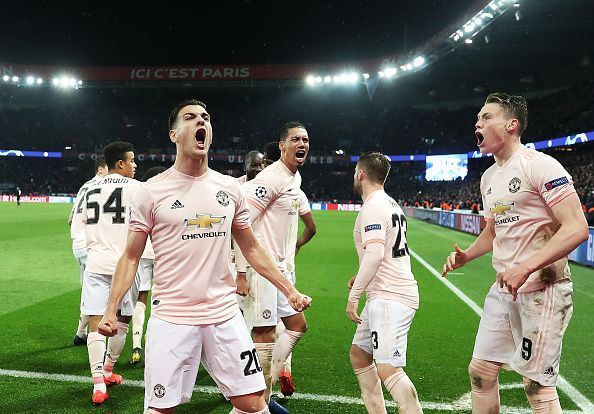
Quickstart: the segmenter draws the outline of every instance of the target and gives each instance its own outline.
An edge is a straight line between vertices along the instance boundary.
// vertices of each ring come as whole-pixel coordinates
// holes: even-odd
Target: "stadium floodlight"
[[[318,84],[322,82],[322,78],[320,76],[316,76],[315,79],[315,83],[319,83]]]
[[[481,24],[483,23],[481,18],[479,17],[475,18],[474,21],[475,25],[479,26],[483,25]]]
[[[464,27],[464,31],[467,33],[471,33],[475,28],[475,24],[472,22],[468,22]]]
[[[418,67],[422,66],[425,62],[425,58],[421,56],[417,56],[413,61],[413,63],[414,67]]]
[[[412,70],[413,69],[413,65],[411,63],[407,63],[406,65],[406,69],[408,70]]]
[[[365,80],[369,79],[370,75],[367,73],[363,73],[362,75]]]
[[[356,83],[359,78],[359,75],[355,73],[348,73],[350,74],[346,75],[347,81],[352,84]]]
[[[74,87],[76,84],[77,83],[75,78],[69,78],[68,81],[68,86]]]
[[[332,77],[328,75],[324,77],[324,82],[327,83],[331,83],[332,81]]]
[[[43,79],[41,78],[37,78],[36,81],[37,84],[40,85],[43,83]]]
[[[489,4],[489,7],[494,11],[498,10],[498,8],[497,4],[493,1],[493,2]]]
[[[310,75],[306,77],[306,83],[309,85],[313,85],[315,83],[315,79],[314,76]]]
[[[400,68],[402,71],[406,71],[407,69],[406,65],[401,65]]]
[[[26,83],[29,85],[32,85],[35,81],[34,77],[30,76],[29,75],[26,79]]]
[[[385,74],[384,71],[379,71],[378,74],[379,77],[382,78],[386,75]]]
[[[473,42],[473,40],[471,39],[466,39],[465,42],[467,44],[472,44]]]
[[[3,81],[8,82],[10,80],[10,76],[8,75],[4,75],[3,77]]]
[[[20,78],[17,76],[13,76],[12,79],[13,82],[16,83],[18,82]]]
[[[494,18],[493,14],[489,12],[484,12],[481,14],[481,18],[483,19],[487,18],[492,19]]]
[[[387,78],[391,78],[392,77],[397,73],[397,69],[394,67],[389,67],[385,69],[385,74]]]
[[[83,80],[78,80],[77,83],[78,86],[81,86],[83,82],[81,81]]]
[[[59,86],[60,82],[60,79],[56,78],[53,78],[52,81],[52,85],[55,86]]]

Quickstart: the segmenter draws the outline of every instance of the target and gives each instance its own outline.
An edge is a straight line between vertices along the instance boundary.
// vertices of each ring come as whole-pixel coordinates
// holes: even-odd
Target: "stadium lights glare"
[[[322,78],[320,76],[316,76],[318,77],[315,77],[315,83],[320,83],[322,82]]]
[[[324,83],[331,83],[332,81],[332,77],[328,75],[324,77]]]
[[[314,76],[310,75],[306,77],[306,83],[309,85],[313,85],[315,83],[315,79]]]
[[[32,76],[28,76],[26,79],[26,83],[29,85],[32,85],[35,81],[35,80]]]
[[[379,71],[378,74],[379,77],[382,78],[386,75],[385,74],[383,71]]]
[[[417,56],[413,61],[413,63],[414,67],[418,67],[422,66],[425,62],[425,58],[421,56]]]
[[[468,22],[464,27],[464,31],[467,33],[471,33],[475,28],[475,24],[472,22]]]
[[[20,78],[18,76],[14,76],[13,75],[12,80],[14,83],[18,82]]]
[[[413,66],[411,63],[407,63],[406,65],[406,69],[409,70],[410,70],[414,67]]]
[[[43,83],[43,79],[41,78],[37,78],[36,81],[37,84],[40,85]]]
[[[467,44],[472,44],[473,42],[473,40],[471,39],[466,39],[465,42]]]
[[[389,67],[387,68],[386,68],[384,73],[387,78],[391,78],[393,76],[397,73],[397,69],[393,67]]]
[[[362,73],[362,76],[365,80],[369,79],[370,75],[368,73],[364,73],[363,75]]]
[[[10,80],[10,76],[6,75],[3,76],[3,81],[8,82]]]

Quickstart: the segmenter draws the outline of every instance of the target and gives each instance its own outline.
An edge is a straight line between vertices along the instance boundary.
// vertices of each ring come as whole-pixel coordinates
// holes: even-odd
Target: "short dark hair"
[[[280,159],[281,153],[279,146],[279,141],[272,141],[268,143],[267,143],[265,147],[264,148],[264,155],[267,160],[272,161],[276,161]]]
[[[357,163],[360,167],[365,170],[369,179],[380,184],[384,184],[385,181],[391,168],[390,163],[386,156],[379,152],[366,152],[361,155]]]
[[[146,171],[141,180],[143,182],[147,181],[151,178],[167,170],[167,168],[161,166],[157,166],[151,168]]]
[[[252,163],[253,159],[257,157],[258,155],[262,155],[262,153],[260,151],[256,150],[252,150],[245,155],[244,165],[244,169],[247,170],[248,166]]]
[[[107,166],[105,159],[106,158],[102,155],[98,155],[94,163],[95,168],[95,172],[98,172],[100,166],[101,167],[106,168]]]
[[[280,141],[284,141],[287,137],[288,135],[288,131],[293,128],[301,128],[305,129],[305,127],[301,122],[297,121],[292,121],[285,123],[280,129],[280,133],[279,135]]]
[[[498,104],[506,110],[508,116],[518,119],[519,123],[519,130],[521,136],[528,125],[528,113],[527,102],[524,97],[517,95],[512,95],[501,92],[496,92],[488,95],[484,104],[494,103]]]
[[[175,127],[180,110],[186,106],[193,105],[197,105],[202,106],[205,110],[207,109],[205,104],[199,100],[195,99],[188,99],[179,103],[174,107],[169,116],[168,122],[169,130],[171,130]]]
[[[126,153],[134,150],[132,144],[128,142],[117,141],[109,144],[103,148],[103,155],[108,168],[113,170],[119,160],[126,160]]]

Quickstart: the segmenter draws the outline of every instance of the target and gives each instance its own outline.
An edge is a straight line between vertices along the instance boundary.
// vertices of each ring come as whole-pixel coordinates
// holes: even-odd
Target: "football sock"
[[[421,413],[423,412],[419,401],[417,392],[414,385],[407,375],[402,369],[398,369],[398,371],[390,376],[385,381],[385,386],[392,396],[398,405],[400,414],[405,414]]]
[[[262,369],[264,376],[266,387],[264,394],[265,401],[268,401],[270,395],[271,389],[271,372],[272,358],[274,343],[255,343],[255,346]]]
[[[533,414],[561,414],[562,412],[559,399],[557,392],[556,387],[552,386],[543,386],[538,383],[527,378],[524,378],[524,389],[531,407]]]
[[[267,406],[262,410],[254,412],[248,412],[242,411],[235,407],[233,409],[230,413],[231,414],[270,414],[270,412]]]
[[[354,369],[354,372],[358,381],[361,391],[361,396],[368,413],[371,414],[387,414],[385,402],[381,386],[381,382],[377,372],[376,366],[373,362],[370,366],[363,368],[358,368]]]
[[[500,408],[498,374],[500,369],[499,365],[492,362],[472,358],[469,368],[469,373],[471,381],[472,409],[472,414],[489,413],[493,412],[498,413]]]
[[[117,333],[115,336],[108,338],[107,349],[107,353],[105,358],[104,369],[104,374],[107,379],[112,375],[113,368],[117,361],[123,349],[128,331],[128,324],[117,321]]]
[[[132,338],[133,342],[133,348],[142,348],[142,339],[145,316],[146,305],[142,302],[138,301],[136,305],[133,317],[132,318],[133,334]]]
[[[274,385],[277,381],[282,370],[287,360],[287,358],[291,353],[293,348],[304,334],[304,332],[301,332],[285,329],[282,335],[279,336],[274,346],[272,356],[271,381],[271,385]]]
[[[97,332],[91,332],[88,334],[87,345],[90,367],[94,385],[94,391],[99,390],[106,393],[106,387],[103,378],[103,361],[106,347],[105,342],[105,337]]]
[[[79,318],[79,322],[76,335],[82,338],[83,337],[87,334],[86,330],[89,322],[89,317],[86,315],[80,314]]]

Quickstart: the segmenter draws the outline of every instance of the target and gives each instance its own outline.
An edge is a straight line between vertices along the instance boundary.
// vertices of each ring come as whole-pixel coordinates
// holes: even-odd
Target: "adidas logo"
[[[547,368],[544,372],[545,375],[554,376],[555,374],[553,367],[548,367],[550,368]]]
[[[490,195],[491,193],[491,188],[490,186],[486,192],[486,195]]]
[[[396,350],[393,355],[393,357],[401,357],[401,355],[398,350]]]
[[[182,208],[185,206],[178,200],[174,200],[176,201],[172,204],[171,209],[175,209]]]

